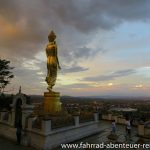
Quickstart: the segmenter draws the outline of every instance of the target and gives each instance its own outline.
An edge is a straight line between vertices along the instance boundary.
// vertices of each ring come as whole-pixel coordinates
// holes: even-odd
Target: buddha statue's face
[[[56,38],[56,37],[55,33],[52,31],[51,31],[48,37],[49,41],[50,42],[54,42]]]

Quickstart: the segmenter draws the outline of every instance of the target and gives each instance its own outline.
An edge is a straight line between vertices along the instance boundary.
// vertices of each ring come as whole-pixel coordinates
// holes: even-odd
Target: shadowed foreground
[[[20,145],[15,145],[17,144],[13,141],[11,141],[3,137],[0,137],[0,149],[3,150],[37,150],[35,148],[31,147],[27,147]]]

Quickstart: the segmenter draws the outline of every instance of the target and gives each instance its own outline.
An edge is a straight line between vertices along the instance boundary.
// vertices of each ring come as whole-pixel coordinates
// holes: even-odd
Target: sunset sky
[[[39,95],[46,91],[47,86],[45,79],[47,73],[46,66],[46,59],[45,49],[48,42],[47,36],[53,29],[57,36],[56,40],[58,47],[58,55],[60,63],[62,69],[58,73],[58,79],[53,91],[60,91],[61,95],[82,96],[150,96],[150,0],[9,0],[0,0],[0,58],[10,60],[12,66],[16,67],[13,71],[15,76],[7,90],[10,90],[10,93],[15,93],[18,91],[20,84],[22,87],[22,91],[27,94],[34,94]]]

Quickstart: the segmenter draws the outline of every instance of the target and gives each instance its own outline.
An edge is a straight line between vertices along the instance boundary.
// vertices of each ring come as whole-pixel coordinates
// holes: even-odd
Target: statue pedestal
[[[44,92],[44,113],[47,114],[56,114],[61,111],[61,106],[60,97],[60,93],[58,92]]]

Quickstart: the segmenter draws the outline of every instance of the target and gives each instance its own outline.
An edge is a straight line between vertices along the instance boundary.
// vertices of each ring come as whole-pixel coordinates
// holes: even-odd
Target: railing
[[[124,116],[119,116],[121,115],[116,116],[118,115],[106,114],[102,114],[102,120],[109,120],[110,121],[115,120],[116,123],[121,124],[125,124],[126,120]],[[133,127],[134,126],[137,126],[139,123],[138,119],[136,117],[132,122]]]
[[[6,112],[3,117],[3,119],[2,117],[3,121],[9,121],[9,114],[10,113]]]
[[[93,123],[96,122],[98,122],[98,113],[94,113],[94,114],[87,116],[89,117],[84,118],[84,122],[81,122],[79,121],[81,116],[74,116],[62,117],[56,116],[58,117],[52,117],[48,119],[44,120],[39,118],[29,118],[28,121],[28,130],[34,130],[32,131],[42,133],[44,134],[48,134],[50,132],[57,131],[57,129],[61,129],[65,130],[67,126],[68,127],[72,127],[73,128],[78,126],[85,125],[83,124],[89,122],[93,121]],[[40,130],[37,130],[38,129]]]
[[[12,114],[10,112],[2,111],[4,112],[0,112],[0,122],[10,125],[12,125]]]
[[[59,116],[50,118],[47,120],[42,120],[45,118],[40,117],[36,118],[31,116],[30,117],[26,116],[23,116],[23,121],[22,119],[23,124],[23,128],[26,128],[30,130],[34,130],[38,132],[45,133],[45,131],[50,132],[55,129],[63,128],[71,126],[73,127],[78,126],[82,123],[82,126],[85,123],[97,121],[99,120],[98,113],[87,113],[85,114],[80,116],[76,116],[58,117]],[[14,111],[12,112],[0,112],[0,123],[3,123],[9,125],[13,127],[14,125],[15,117],[15,113]]]
[[[145,134],[146,136],[150,138],[150,127],[146,127],[144,128]]]
[[[55,129],[69,126],[74,126],[75,124],[74,118],[71,116],[67,117],[55,117],[51,119],[51,126],[52,130]]]
[[[94,121],[94,117],[93,113],[83,113],[85,114],[81,114],[79,118],[79,123],[90,122],[90,121]]]

